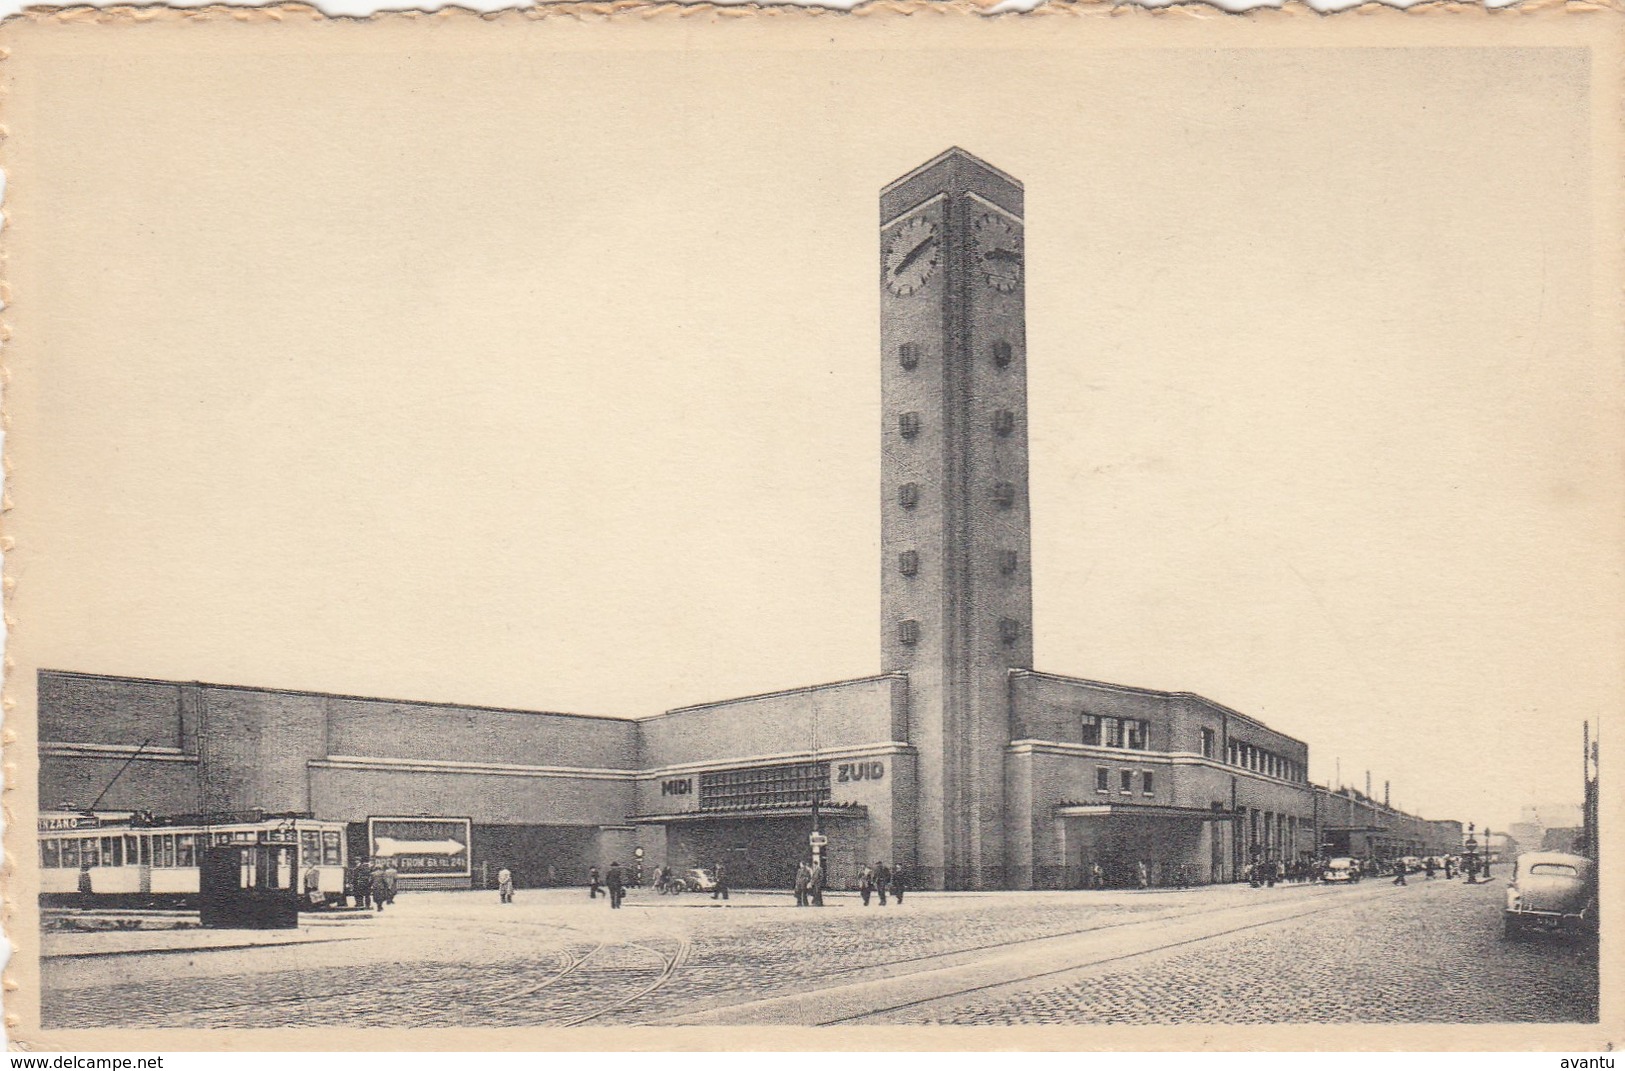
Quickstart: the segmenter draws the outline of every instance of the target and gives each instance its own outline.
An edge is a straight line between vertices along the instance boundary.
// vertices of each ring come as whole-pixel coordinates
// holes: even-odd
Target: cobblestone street
[[[1371,881],[1355,887],[1296,886],[1092,893],[912,894],[903,906],[863,908],[855,896],[832,896],[824,909],[796,909],[785,895],[741,893],[726,904],[634,892],[618,913],[572,889],[523,893],[515,905],[498,905],[493,893],[408,894],[380,917],[338,916],[311,921],[294,939],[256,945],[237,934],[191,932],[46,935],[43,1019],[48,1028],[92,1019],[138,1027],[369,1026],[485,1027],[713,1023],[983,1023],[1540,1022],[1596,1020],[1597,984],[1594,947],[1547,941],[1509,943],[1500,938],[1501,883],[1480,887],[1418,879],[1409,889]]]

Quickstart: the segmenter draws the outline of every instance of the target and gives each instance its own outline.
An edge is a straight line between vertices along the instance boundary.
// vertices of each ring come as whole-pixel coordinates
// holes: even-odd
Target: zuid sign
[[[837,764],[837,782],[877,781],[883,779],[885,772],[884,763],[879,761],[844,763]]]

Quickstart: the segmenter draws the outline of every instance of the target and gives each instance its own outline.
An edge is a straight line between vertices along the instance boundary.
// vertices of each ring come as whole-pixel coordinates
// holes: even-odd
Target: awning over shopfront
[[[1230,812],[1194,807],[1182,807],[1170,805],[1143,805],[1135,804],[1062,802],[1055,806],[1056,817],[1087,817],[1116,816],[1212,821],[1236,821],[1239,816]]]

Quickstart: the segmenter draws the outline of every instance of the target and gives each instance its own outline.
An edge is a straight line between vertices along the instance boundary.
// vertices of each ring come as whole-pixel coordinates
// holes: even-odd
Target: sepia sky
[[[881,185],[955,144],[1025,182],[1036,665],[1041,670],[1206,695],[1309,742],[1314,779],[1392,780],[1394,803],[1424,814],[1505,826],[1525,803],[1579,801],[1581,721],[1617,715],[1621,690],[1621,375],[1598,302],[1590,58],[1582,49],[1268,49],[1266,33],[1231,35],[1240,48],[1060,50],[1078,23],[992,23],[975,48],[929,22],[907,49],[877,27],[825,18],[751,48],[758,27],[723,26],[688,53],[637,47],[636,26],[605,51],[587,26],[538,25],[499,48],[452,46],[425,26],[362,38],[312,27],[298,54],[256,55],[225,25],[200,25],[185,50],[60,33],[53,47],[83,52],[18,99],[33,140],[9,150],[35,186],[12,185],[11,320],[19,345],[11,405],[19,665],[619,715],[879,672],[879,380],[876,216]]]

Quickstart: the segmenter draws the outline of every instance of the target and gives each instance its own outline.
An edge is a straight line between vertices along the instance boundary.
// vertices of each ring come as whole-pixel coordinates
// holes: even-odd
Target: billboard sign
[[[414,817],[369,817],[368,822],[368,842],[371,855],[392,864],[402,877],[471,877],[471,849],[472,818],[418,816]]]

